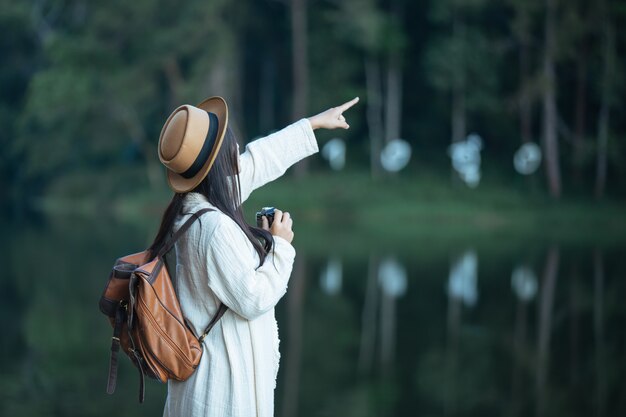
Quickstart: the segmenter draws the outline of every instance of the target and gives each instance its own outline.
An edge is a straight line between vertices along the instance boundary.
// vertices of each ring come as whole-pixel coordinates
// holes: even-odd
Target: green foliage
[[[430,16],[437,29],[424,54],[425,71],[434,88],[444,93],[457,89],[465,92],[468,110],[483,110],[495,107],[499,97],[497,89],[498,83],[499,56],[495,41],[478,18],[489,11],[489,0],[447,0],[434,3]]]
[[[207,7],[204,2],[186,2],[184,7],[147,1],[130,2],[114,1],[98,5],[71,3],[60,6],[70,16],[81,15],[53,29],[42,44],[42,56],[47,63],[30,79],[23,110],[19,116],[19,131],[13,145],[16,154],[23,155],[26,178],[45,178],[48,184],[58,177],[77,169],[115,172],[120,161],[128,152],[143,154],[143,160],[154,156],[145,154],[147,148],[151,152],[158,137],[159,125],[151,122],[162,118],[168,103],[167,97],[195,89],[199,82],[197,74],[207,71],[207,59],[198,59],[214,53],[219,55],[225,44],[220,32],[228,29],[226,23],[217,17],[225,8],[226,2],[213,2]],[[183,81],[164,90],[163,82],[168,67],[180,72],[182,77],[189,75],[189,85]],[[211,48],[207,48],[208,39],[212,40]]]
[[[386,15],[378,8],[376,0],[350,0],[339,3],[339,10],[331,12],[333,17],[334,24],[338,29],[338,34],[343,40],[360,48],[365,51],[379,52],[385,49],[385,34],[388,30],[388,21]]]
[[[460,19],[465,20],[470,19],[474,19],[482,14],[491,1],[492,0],[443,0],[432,3],[430,10],[429,15],[433,21],[444,25],[456,19]]]
[[[163,122],[171,110],[182,103],[194,103],[211,94],[226,95],[241,132],[264,133],[288,123],[292,96],[289,4],[271,0],[235,2],[190,0],[180,3],[150,0],[93,2],[52,0],[16,2],[0,0],[0,50],[4,59],[0,72],[0,147],[0,184],[12,196],[5,203],[63,192],[63,184],[73,183],[85,198],[104,191],[117,195],[116,187],[87,182],[95,178],[115,184],[157,187],[155,146]],[[531,114],[539,116],[540,105],[544,4],[541,0],[495,2],[488,0],[445,0],[414,3],[406,0],[350,0],[309,3],[307,16],[310,93],[308,108],[314,112],[358,94],[365,100],[350,113],[352,130],[342,135],[350,139],[348,164],[365,170],[369,155],[365,61],[374,58],[384,67],[395,56],[404,86],[401,131],[412,143],[417,154],[434,155],[432,166],[439,170],[449,162],[445,156],[450,118],[450,92],[462,89],[467,113],[467,126],[486,138],[484,161],[505,173],[512,168],[499,162],[510,159],[519,141],[515,100],[521,91],[531,91]],[[565,140],[576,124],[574,111],[577,63],[585,50],[587,59],[584,156],[580,168],[585,179],[595,176],[596,128],[603,84],[602,33],[604,15],[583,1],[557,1],[557,93],[562,136]],[[626,127],[617,115],[624,108],[625,74],[623,54],[616,53],[612,78],[608,189],[615,195],[621,195],[626,186],[622,172],[626,156],[622,141]],[[620,1],[608,0],[609,17],[617,29],[626,22],[626,11]],[[522,41],[528,43],[529,67],[527,85],[520,85],[519,54]],[[626,41],[623,31],[616,30],[615,51],[622,51]],[[272,107],[273,120],[261,120],[260,105]],[[539,118],[534,116],[533,137],[541,138]],[[321,143],[338,132],[320,132]],[[572,157],[566,139],[562,158]],[[269,105],[258,97],[270,93]],[[266,77],[263,72],[266,65],[272,66]],[[589,190],[592,179],[581,185]]]
[[[464,37],[442,36],[434,40],[430,45],[425,57],[426,70],[434,87],[443,92],[447,92],[462,85],[467,85],[468,103],[469,109],[478,109],[492,107],[497,100],[496,91],[497,84],[496,71],[498,67],[497,56],[494,55],[494,49],[487,38],[479,31],[466,28]]]

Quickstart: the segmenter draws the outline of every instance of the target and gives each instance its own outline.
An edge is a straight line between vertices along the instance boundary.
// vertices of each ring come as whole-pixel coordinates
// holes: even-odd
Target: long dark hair
[[[273,244],[273,237],[268,231],[246,224],[241,206],[241,196],[239,176],[237,140],[231,129],[227,127],[222,145],[209,172],[199,185],[190,191],[202,194],[213,205],[233,220],[241,229],[252,244],[260,259],[259,266],[263,264],[267,254],[271,251]],[[149,249],[151,259],[155,257],[165,245],[172,231],[174,223],[178,215],[182,214],[184,199],[187,193],[175,193],[163,215],[159,230],[154,241]]]

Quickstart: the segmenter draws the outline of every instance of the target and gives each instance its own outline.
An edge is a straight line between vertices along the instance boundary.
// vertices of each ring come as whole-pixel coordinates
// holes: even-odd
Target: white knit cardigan
[[[274,238],[274,249],[266,258],[263,266],[259,267],[259,258],[252,245],[235,222],[217,209],[203,215],[176,243],[176,266],[175,287],[184,314],[197,334],[202,333],[222,302],[230,307],[204,340],[202,358],[198,368],[188,380],[183,382],[170,381],[164,412],[165,417],[217,416],[224,417],[271,417],[274,413],[274,392],[280,356],[278,349],[279,339],[274,307],[286,291],[296,252],[287,241],[279,237]],[[248,144],[239,161],[242,202],[255,189],[279,177],[294,163],[318,151],[318,146],[311,126],[307,119],[303,119],[282,130]],[[184,200],[184,213],[193,213],[205,207],[214,207],[199,193],[189,193]],[[187,214],[176,219],[176,230],[188,218]]]

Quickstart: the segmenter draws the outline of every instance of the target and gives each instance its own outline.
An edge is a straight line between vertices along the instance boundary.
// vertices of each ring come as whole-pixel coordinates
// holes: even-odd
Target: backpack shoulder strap
[[[160,251],[157,256],[161,257],[170,250],[178,239],[188,230],[190,226],[204,214],[210,211],[215,211],[215,209],[209,208],[204,208],[192,214],[182,226],[171,236],[166,245]]]
[[[174,233],[168,242],[158,254],[159,257],[163,257],[173,246],[178,239],[188,230],[190,226],[204,214],[210,211],[215,211],[215,209],[209,208],[204,208],[192,214],[188,220]],[[212,328],[224,314],[228,308],[223,302],[219,308],[216,314],[212,319],[202,335],[197,339],[202,343],[204,339]]]
[[[211,321],[207,327],[204,332],[198,339],[201,344],[205,338],[213,327],[217,322],[224,314],[227,311],[228,307],[223,303],[222,302],[216,314]]]

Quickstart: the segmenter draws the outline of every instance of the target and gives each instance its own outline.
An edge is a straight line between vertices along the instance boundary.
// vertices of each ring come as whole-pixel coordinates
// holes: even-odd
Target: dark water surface
[[[394,244],[329,237],[328,245],[308,247],[305,236],[297,236],[298,259],[287,294],[277,307],[282,357],[276,396],[276,416],[528,416],[626,416],[626,241],[590,236],[571,242],[487,235],[473,239],[422,239]],[[89,221],[64,217],[18,225],[3,224],[0,304],[2,327],[0,366],[0,416],[153,416],[162,414],[166,386],[151,381],[146,388],[146,403],[137,405],[138,373],[122,356],[117,392],[112,396],[105,394],[111,329],[96,305],[115,257],[142,249],[151,239],[156,220],[143,227],[131,227],[105,219]],[[349,235],[349,231],[336,231],[337,235]]]

